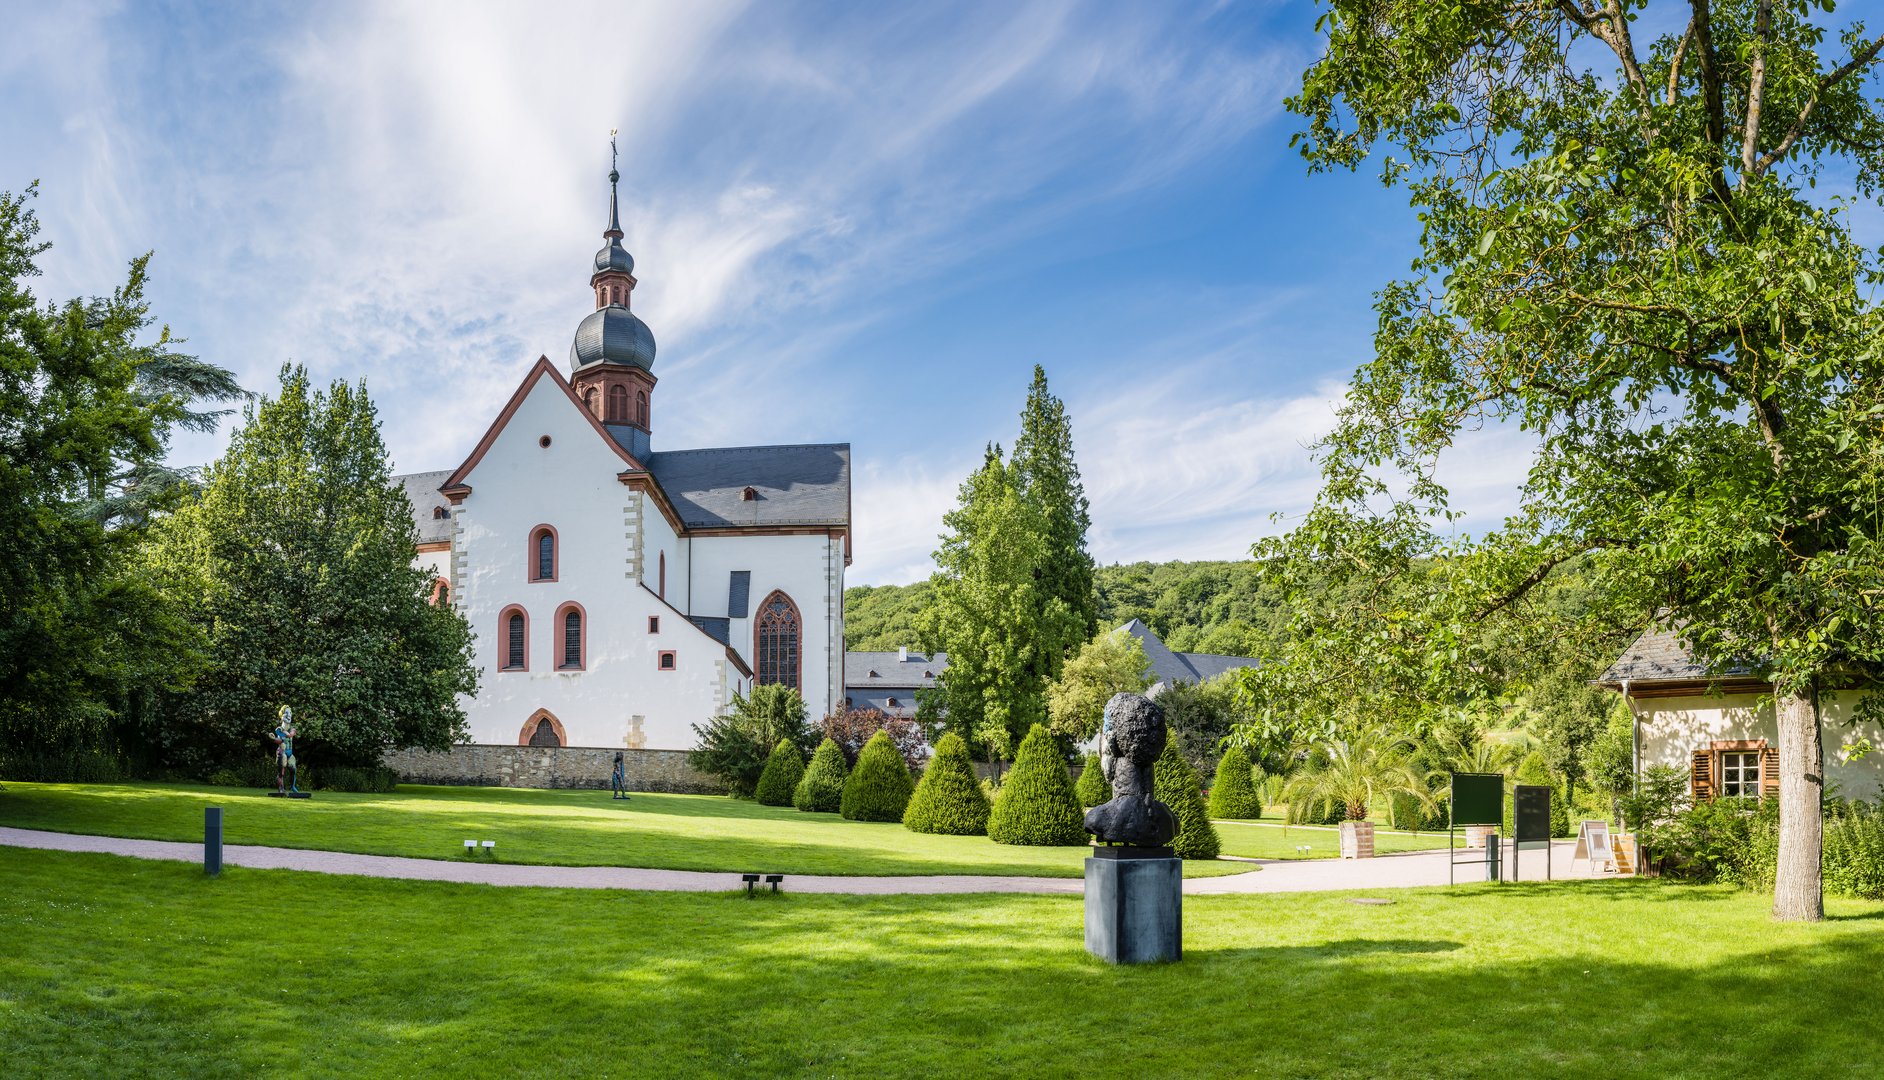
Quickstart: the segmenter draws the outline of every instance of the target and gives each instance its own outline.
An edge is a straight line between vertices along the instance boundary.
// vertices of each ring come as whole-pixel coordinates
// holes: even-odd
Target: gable
[[[439,492],[456,504],[472,491],[472,479],[489,452],[508,433],[520,414],[540,427],[554,428],[527,436],[534,439],[543,436],[596,440],[596,447],[606,450],[611,466],[626,470],[642,471],[642,467],[608,432],[580,402],[568,382],[546,357],[539,358],[464,462],[439,487]]]

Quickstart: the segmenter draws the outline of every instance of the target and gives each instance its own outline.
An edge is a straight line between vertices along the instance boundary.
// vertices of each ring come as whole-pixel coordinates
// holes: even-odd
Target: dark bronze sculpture
[[[1177,824],[1171,810],[1153,796],[1153,764],[1165,747],[1167,733],[1163,709],[1140,694],[1115,694],[1106,704],[1100,741],[1101,765],[1113,789],[1114,799],[1087,812],[1084,825],[1101,843],[1153,848],[1165,846],[1176,836]]]

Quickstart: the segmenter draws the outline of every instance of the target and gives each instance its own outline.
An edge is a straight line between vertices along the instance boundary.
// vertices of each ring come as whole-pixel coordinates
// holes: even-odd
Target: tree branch
[[[1757,8],[1750,66],[1750,76],[1742,140],[1740,190],[1744,190],[1756,176],[1758,138],[1766,78],[1767,49],[1771,36],[1772,0],[1760,0]]]
[[[1570,550],[1545,561],[1510,590],[1494,599],[1473,615],[1472,621],[1479,622],[1521,598],[1543,581],[1558,566],[1598,548],[1626,546],[1614,538],[1596,537],[1587,538]]]
[[[1800,136],[1824,93],[1855,71],[1875,60],[1884,46],[1884,35],[1880,35],[1866,48],[1854,56],[1849,62],[1822,78],[1779,144],[1752,165],[1752,172],[1756,177],[1789,152]]]
[[[1712,34],[1709,0],[1690,0],[1692,13],[1691,21],[1700,72],[1706,118],[1704,136],[1710,147],[1719,147],[1724,139],[1723,82]],[[1724,178],[1724,166],[1717,161],[1709,184],[1724,204],[1732,197]]]
[[[1695,23],[1692,17],[1672,57],[1666,88],[1664,105],[1672,107],[1676,100],[1679,78],[1686,52],[1694,38],[1695,30]]]

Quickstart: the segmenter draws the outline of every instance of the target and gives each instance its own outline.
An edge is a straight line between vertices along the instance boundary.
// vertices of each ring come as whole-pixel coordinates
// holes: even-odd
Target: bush
[[[966,744],[957,734],[946,734],[937,743],[935,756],[929,763],[903,815],[904,827],[919,833],[958,835],[986,835],[991,806],[983,793],[969,758]]]
[[[116,756],[99,749],[29,752],[22,751],[0,752],[0,780],[51,783],[114,783],[126,778],[126,769]]]
[[[1298,799],[1288,803],[1286,820],[1288,824],[1337,825],[1346,819],[1345,809],[1339,802],[1304,799]]]
[[[394,791],[400,778],[394,770],[382,766],[360,767],[336,765],[322,767],[317,775],[304,766],[298,771],[297,786],[304,791],[317,789],[340,792],[381,793]],[[268,787],[274,787],[272,775]]]
[[[1213,818],[1235,820],[1253,820],[1261,817],[1261,804],[1255,790],[1249,759],[1242,748],[1234,746],[1224,753],[1218,764],[1208,803],[1209,816]]]
[[[1828,812],[1823,845],[1823,881],[1827,891],[1870,900],[1884,899],[1884,814],[1861,803]],[[1777,814],[1773,819],[1775,866],[1777,846]]]
[[[1391,797],[1389,805],[1390,821],[1393,828],[1413,832],[1425,832],[1446,831],[1450,825],[1448,792],[1436,791],[1433,795],[1437,806],[1429,813],[1414,795],[1408,792],[1398,792]]]
[[[921,770],[928,756],[927,743],[920,726],[913,720],[893,717],[875,708],[851,709],[824,717],[821,724],[823,736],[834,741],[842,748],[848,764],[854,765],[862,749],[875,734],[882,732],[886,734],[912,771]]]
[[[780,740],[774,748],[755,788],[756,800],[763,805],[782,807],[792,805],[796,789],[805,772],[805,763],[802,750],[789,737]]]
[[[856,767],[845,782],[839,811],[845,819],[863,821],[900,821],[913,792],[913,784],[908,766],[888,734],[880,731],[867,742],[858,756]]]
[[[1164,750],[1154,764],[1154,793],[1156,798],[1170,808],[1177,821],[1178,832],[1171,845],[1178,858],[1185,859],[1215,859],[1220,851],[1220,839],[1209,818],[1198,775],[1178,749],[1177,739],[1168,739]]]
[[[1076,796],[1082,808],[1089,809],[1108,802],[1113,796],[1109,782],[1102,769],[1099,754],[1088,754],[1075,787]]]
[[[994,804],[988,825],[988,836],[997,843],[1036,846],[1067,846],[1085,844],[1090,840],[1083,823],[1083,813],[1057,743],[1044,725],[1034,724],[1018,750],[1014,764],[1001,786],[1001,794]]]
[[[207,779],[207,783],[213,786],[232,787],[243,787],[248,786],[244,777],[232,769],[222,768],[211,773]]]
[[[740,797],[751,797],[778,742],[786,738],[804,748],[810,745],[805,706],[796,689],[775,684],[755,687],[750,696],[735,695],[731,711],[692,726],[699,745],[688,756],[693,768],[723,781],[731,794]]]
[[[792,803],[800,811],[837,813],[840,809],[844,788],[849,771],[842,748],[833,740],[826,738],[821,742],[793,792]]]

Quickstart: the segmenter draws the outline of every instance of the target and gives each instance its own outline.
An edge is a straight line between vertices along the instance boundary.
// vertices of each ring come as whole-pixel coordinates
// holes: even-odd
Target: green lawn
[[[1339,827],[1293,825],[1284,829],[1279,820],[1270,822],[1218,821],[1215,826],[1223,842],[1221,852],[1225,855],[1269,859],[1330,858],[1339,855]],[[1438,849],[1448,846],[1448,836],[1445,832],[1415,834],[1391,832],[1377,826],[1375,833],[1375,851],[1382,854],[1396,852]],[[1303,844],[1309,849],[1306,853],[1297,851]],[[1459,842],[1462,847],[1465,839],[1461,833]]]
[[[613,801],[608,792],[403,785],[393,794],[318,793],[306,801],[273,799],[260,790],[167,784],[61,785],[8,782],[0,793],[0,825],[137,838],[201,841],[205,805],[225,807],[225,842],[431,858],[463,858],[464,839],[493,839],[501,861],[566,865],[611,865],[666,869],[854,875],[959,874],[1081,876],[1088,848],[1038,848],[997,845],[983,837],[947,837],[911,833],[899,824],[848,822],[832,814],[810,814],[717,796],[638,794],[626,802]],[[1186,874],[1200,876],[1247,872],[1247,863],[1187,862]]]
[[[5,1076],[943,1076],[1373,1076],[1873,1076],[1884,1013],[1884,905],[1832,899],[1830,921],[1816,926],[1772,924],[1765,899],[1721,889],[1610,881],[1394,891],[1391,906],[1357,906],[1342,894],[1187,898],[1184,961],[1175,965],[1115,970],[1083,954],[1079,898],[1010,896],[772,898],[480,887],[235,869],[212,881],[187,864],[0,849],[0,1048]]]

